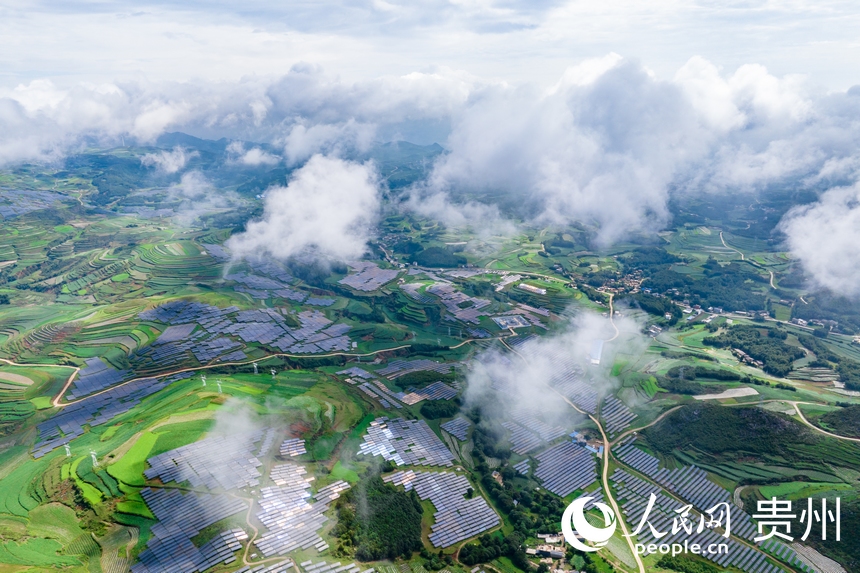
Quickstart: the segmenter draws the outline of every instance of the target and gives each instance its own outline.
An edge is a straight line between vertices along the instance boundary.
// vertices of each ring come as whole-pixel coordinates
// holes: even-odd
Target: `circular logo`
[[[594,498],[585,497],[574,500],[565,510],[561,522],[562,532],[567,542],[576,549],[585,552],[594,552],[605,546],[614,533],[617,525],[616,517],[613,510],[604,503],[598,502],[594,504],[601,512],[603,516],[605,527],[601,528],[592,525],[586,520],[584,505]],[[578,535],[594,545],[592,546],[585,545],[574,533],[574,528]]]

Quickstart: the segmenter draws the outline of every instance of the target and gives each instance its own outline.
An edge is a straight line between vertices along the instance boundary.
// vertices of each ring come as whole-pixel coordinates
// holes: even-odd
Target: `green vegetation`
[[[664,555],[657,563],[658,567],[682,573],[722,573],[723,569],[705,561],[685,556],[676,556]]]
[[[411,372],[398,377],[392,382],[399,387],[404,389],[412,387],[420,388],[437,381],[449,382],[455,379],[454,374],[440,374],[436,372],[420,370],[415,372]]]
[[[464,545],[460,552],[459,559],[466,565],[470,566],[490,561],[503,556],[508,557],[514,566],[527,572],[531,567],[526,556],[521,538],[516,533],[503,538],[487,535],[482,535],[477,542]]]
[[[453,401],[445,400],[437,400],[435,401],[424,401],[420,409],[421,415],[429,419],[436,419],[453,417],[459,410],[459,405]]]
[[[682,407],[642,433],[653,450],[663,456],[673,456],[687,463],[693,463],[736,482],[755,483],[782,481],[786,478],[810,481],[814,479],[827,482],[844,482],[838,467],[860,470],[860,447],[856,444],[829,438],[817,434],[786,416],[755,407],[730,408],[708,403],[694,403]]]
[[[818,424],[823,428],[839,435],[854,437],[860,437],[860,405],[851,405],[826,413],[817,419]]]
[[[670,455],[673,450],[685,450],[694,447],[713,454],[732,452],[742,452],[761,456],[783,454],[790,445],[815,444],[818,440],[816,436],[800,424],[790,419],[759,408],[726,408],[707,403],[685,405],[654,426],[644,431],[649,443],[659,452]]]
[[[467,260],[464,256],[453,253],[446,249],[435,247],[431,247],[421,251],[413,256],[412,261],[424,266],[433,268],[434,267],[438,268],[455,267],[466,264]]]
[[[62,169],[31,165],[0,172],[3,187],[56,194],[56,203],[4,220],[0,235],[0,357],[30,366],[0,365],[0,521],[0,570],[120,570],[131,526],[140,532],[132,557],[145,547],[155,520],[140,494],[148,457],[201,440],[240,402],[259,426],[305,439],[308,454],[297,458],[320,487],[342,478],[352,485],[334,507],[339,519],[321,532],[342,560],[413,559],[413,573],[489,563],[502,573],[534,570],[523,549],[540,532],[556,531],[566,501],[547,491],[531,471],[521,475],[512,466],[528,458],[514,453],[497,413],[507,409],[503,396],[492,396],[480,408],[461,412],[475,423],[464,443],[443,434],[472,486],[467,497],[484,496],[503,520],[498,529],[442,553],[426,545],[433,508],[410,493],[384,484],[374,472],[379,459],[355,454],[369,423],[382,415],[424,419],[438,433],[439,422],[461,413],[460,400],[424,402],[397,410],[387,409],[339,372],[356,365],[372,373],[396,360],[428,359],[458,365],[455,373],[416,370],[384,384],[407,392],[441,380],[464,388],[472,374],[469,361],[518,340],[492,322],[491,317],[524,310],[523,305],[550,310],[529,313],[540,325],[516,330],[519,336],[553,336],[584,310],[606,313],[611,291],[619,313],[663,330],[648,340],[626,331],[607,345],[604,365],[586,368],[586,378],[607,374],[623,382],[616,395],[638,415],[633,425],[646,425],[672,406],[685,405],[639,435],[637,445],[660,458],[666,467],[695,463],[728,489],[747,484],[745,502],[760,496],[796,498],[843,495],[843,531],[858,520],[857,477],[860,473],[860,446],[814,433],[787,414],[786,397],[820,405],[803,407],[809,419],[831,433],[860,437],[860,406],[826,388],[837,377],[850,390],[860,390],[860,346],[843,334],[860,332],[860,304],[834,293],[807,291],[808,283],[772,233],[781,213],[815,196],[783,188],[760,193],[752,205],[747,195],[688,198],[670,206],[672,222],[664,234],[606,248],[594,240],[599,230],[587,222],[527,229],[519,236],[488,236],[388,209],[364,259],[398,274],[382,288],[365,293],[338,282],[351,271],[345,264],[292,261],[272,275],[247,261],[224,264],[216,248],[261,211],[258,195],[273,184],[287,185],[293,167],[233,169],[222,162],[227,144],[172,133],[151,148],[90,149],[69,158]],[[190,353],[176,364],[145,357],[167,325],[140,319],[140,311],[177,300],[276,313],[290,330],[307,324],[307,314],[349,327],[342,351],[308,346],[303,356],[229,334],[247,365],[202,364]],[[31,454],[42,422],[62,411],[51,405],[75,367],[96,356],[130,376],[155,376],[191,367],[207,369],[211,383],[204,389],[199,375],[175,382],[104,424],[84,426],[83,434],[70,438],[71,458],[60,448],[36,460]],[[180,179],[142,164],[141,156],[176,145],[187,147],[190,165],[230,195],[233,207],[202,215],[201,221],[179,226],[168,216],[148,218],[134,213],[177,207],[167,190]],[[398,190],[424,177],[442,148],[401,143],[375,146],[358,159],[374,159],[396,202]],[[754,383],[763,401],[758,408],[753,398],[699,404],[688,396],[720,391]],[[713,567],[701,559],[654,557],[648,563],[683,573],[712,573]],[[815,546],[857,571],[857,547],[844,540]],[[574,569],[603,573],[614,570],[606,559],[571,551],[567,554]],[[716,309],[687,322],[681,308],[696,305],[757,313],[727,316]],[[452,304],[427,289],[440,280],[464,296]],[[598,436],[591,421],[570,417],[571,429]],[[232,524],[226,521],[210,526],[194,541],[201,542]],[[815,331],[770,319],[808,319]],[[517,281],[541,287],[547,294],[529,293],[515,287]],[[502,289],[500,270],[521,277]],[[479,310],[476,320],[456,319],[455,312]],[[227,273],[254,278],[255,284],[223,279]],[[261,467],[281,462],[276,445]],[[768,375],[793,377],[787,385],[755,371],[760,367]],[[310,297],[335,300],[329,307],[307,303]],[[396,573],[397,565],[374,565],[381,573]],[[290,287],[262,290],[271,279]],[[96,451],[102,467],[93,467],[88,451]],[[223,391],[215,391],[213,379],[223,380]]]
[[[724,348],[736,348],[742,350],[754,358],[764,363],[763,370],[768,373],[780,376],[785,376],[792,370],[792,361],[802,358],[805,354],[802,349],[785,343],[785,333],[770,329],[763,329],[755,326],[745,325],[732,326],[728,331],[713,337],[705,338],[703,344]]]
[[[390,559],[401,556],[407,558],[423,547],[421,540],[421,520],[423,509],[420,501],[414,491],[405,492],[383,482],[380,476],[366,477],[358,486],[341,495],[336,504],[338,521],[333,532],[338,539],[337,551],[342,554],[354,554],[356,559],[363,561]]]

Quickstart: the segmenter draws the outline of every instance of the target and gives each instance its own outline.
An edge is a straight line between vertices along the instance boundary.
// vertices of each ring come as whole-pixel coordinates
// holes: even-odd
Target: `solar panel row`
[[[307,453],[305,446],[305,439],[293,438],[295,439],[288,439],[283,442],[280,447],[280,455],[284,457],[293,457]]]
[[[39,441],[33,446],[33,457],[39,458],[84,433],[83,425],[93,427],[110,422],[116,417],[130,410],[144,398],[160,390],[175,381],[189,377],[192,373],[183,373],[165,377],[159,380],[152,378],[138,379],[100,394],[83,399],[62,409],[59,413],[38,425]]]
[[[748,573],[775,573],[783,570],[766,560],[765,554],[733,539],[724,537],[713,529],[705,528],[701,533],[694,529],[692,534],[688,534],[684,528],[677,528],[677,533],[671,533],[677,516],[678,502],[661,491],[657,492],[655,486],[619,468],[612,474],[611,479],[616,484],[617,496],[622,501],[621,508],[630,523],[640,523],[648,504],[651,492],[656,493],[656,501],[648,517],[648,521],[658,533],[666,532],[665,536],[656,539],[650,527],[645,527],[638,536],[637,542],[647,545],[653,543],[665,544],[678,543],[698,544],[703,547],[713,544],[727,544],[728,552],[718,554],[703,553],[702,556],[724,569],[735,567]],[[736,525],[736,514],[742,512],[734,505],[731,513],[733,533]],[[698,526],[701,517],[692,512],[689,519]]]
[[[183,493],[175,489],[158,489],[144,488],[140,493],[149,508],[159,521],[150,528],[151,537],[145,549],[139,555],[139,562],[131,567],[131,573],[193,573],[206,570],[220,563],[228,563],[235,560],[233,553],[241,547],[240,541],[247,539],[246,533],[239,528],[223,532],[198,549],[190,540],[205,528],[244,510],[248,507],[242,499],[193,492]]]
[[[256,431],[251,433],[214,436],[152,457],[147,460],[151,467],[143,472],[148,479],[160,478],[163,483],[174,482],[179,483],[187,481],[194,487],[204,487],[211,490],[228,490],[246,487],[255,487],[259,485],[261,476],[259,469],[263,464],[251,453],[255,444],[262,440],[262,431]]]
[[[464,418],[459,417],[439,425],[443,429],[463,442],[467,439],[467,433],[472,423]]]
[[[424,420],[405,420],[401,418],[390,420],[384,416],[374,420],[370,425],[359,448],[359,454],[380,456],[399,465],[451,466],[454,456],[430,428]]]
[[[537,463],[534,473],[543,483],[545,488],[555,494],[564,497],[579,489],[583,489],[597,480],[597,461],[592,453],[575,443],[568,441],[554,446],[535,456]]]
[[[397,277],[400,271],[388,269],[382,269],[374,263],[363,261],[350,262],[348,266],[356,272],[345,277],[338,282],[359,291],[369,292],[376,290]]]
[[[413,405],[424,400],[431,400],[453,399],[457,394],[457,390],[439,380],[419,390],[413,390],[403,396],[402,401],[406,404]]]
[[[659,459],[633,446],[636,438],[626,441],[615,450],[616,457],[623,463],[639,471],[678,496],[688,501],[701,510],[707,510],[719,503],[729,503],[731,496],[728,491],[708,479],[705,471],[693,465],[682,466],[671,469],[659,468]],[[733,532],[751,540],[757,533],[749,515],[735,507],[732,512]]]
[[[345,481],[338,481],[319,490],[312,496],[310,490],[310,482],[314,477],[305,477],[306,469],[296,464],[289,463],[276,466],[272,469],[270,476],[275,485],[260,489],[258,518],[269,531],[253,542],[265,556],[286,554],[299,548],[306,549],[327,547],[318,533],[327,519],[324,514],[331,502],[339,497],[340,492],[344,491],[350,487]]]
[[[436,510],[434,521],[429,538],[435,547],[445,548],[496,527],[500,522],[498,515],[493,511],[482,497],[476,496],[469,499],[465,498],[469,489],[474,490],[466,477],[452,472],[415,472],[411,470],[397,472],[383,478],[384,481],[415,490],[421,500],[430,500]]]

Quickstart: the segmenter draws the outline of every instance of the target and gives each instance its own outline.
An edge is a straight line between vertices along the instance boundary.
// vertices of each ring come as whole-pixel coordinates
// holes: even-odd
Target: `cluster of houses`
[[[538,534],[537,537],[540,541],[538,545],[526,548],[526,554],[531,557],[535,557],[539,558],[539,563],[547,565],[550,573],[581,573],[574,570],[564,568],[565,542],[562,532],[557,533]]]
[[[743,351],[737,348],[732,348],[732,352],[741,362],[760,368],[764,366],[763,362],[755,359]]]

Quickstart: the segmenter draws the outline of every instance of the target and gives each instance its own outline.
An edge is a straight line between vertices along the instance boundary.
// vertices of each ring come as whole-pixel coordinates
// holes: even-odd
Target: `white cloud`
[[[253,147],[247,150],[241,142],[233,142],[227,147],[228,157],[228,161],[251,167],[258,167],[263,165],[272,166],[281,162],[281,158],[269,153],[258,147]]]
[[[54,160],[95,141],[106,146],[126,144],[150,144],[165,131],[184,131],[202,137],[268,142],[283,146],[291,162],[301,162],[317,152],[365,151],[379,129],[388,134],[406,131],[421,137],[420,125],[444,123],[453,110],[458,108],[475,84],[456,72],[424,73],[349,83],[327,76],[317,67],[299,65],[277,78],[250,77],[234,82],[149,82],[144,80],[99,84],[82,83],[60,90],[48,82],[34,82],[11,89],[0,88],[0,166],[17,161]],[[271,163],[273,155],[251,150],[245,162]]]
[[[154,167],[159,171],[168,174],[173,174],[185,168],[190,159],[200,155],[197,151],[189,152],[183,148],[177,146],[171,151],[164,150],[156,153],[145,154],[141,159],[142,165]]]
[[[172,185],[168,190],[168,202],[179,202],[176,212],[175,218],[178,223],[185,225],[190,225],[205,215],[232,207],[235,203],[235,198],[232,193],[216,189],[204,175],[198,171],[190,171],[183,174],[179,183]]]
[[[860,296],[860,183],[850,187],[838,188],[825,192],[816,203],[793,208],[780,223],[781,230],[786,234],[788,247],[793,256],[799,260],[805,270],[817,285],[841,294],[855,297]]]
[[[414,191],[410,205],[422,214],[436,216],[452,226],[491,221],[500,228],[506,224],[500,215],[516,209],[515,217],[545,223],[583,222],[598,229],[597,239],[606,244],[635,232],[659,229],[667,222],[670,194],[751,190],[794,180],[843,184],[854,176],[860,164],[860,90],[824,93],[794,76],[777,77],[758,65],[745,65],[728,74],[700,56],[691,59],[667,80],[637,62],[611,53],[605,57],[576,63],[547,86],[531,83],[515,85],[446,68],[351,82],[324,73],[319,66],[299,64],[278,78],[250,76],[234,82],[148,82],[144,80],[76,84],[60,88],[48,81],[32,81],[0,92],[0,165],[21,161],[51,161],[94,143],[108,146],[151,142],[164,131],[180,130],[202,137],[264,142],[283,149],[283,162],[298,167],[315,153],[343,157],[366,151],[374,143],[402,137],[417,143],[441,142],[447,149],[434,166],[429,180]],[[247,166],[275,165],[279,157],[267,147],[232,148],[231,160]],[[163,162],[164,169],[182,169],[179,162]]]
[[[518,232],[518,225],[513,221],[504,218],[496,206],[473,201],[457,202],[453,201],[447,192],[436,192],[417,186],[412,189],[403,205],[404,208],[422,216],[441,222],[449,227],[467,229],[475,233],[481,238],[485,239],[491,236],[512,236]]]
[[[309,249],[320,255],[333,257],[340,260],[350,260],[360,257],[366,250],[366,243],[371,237],[371,230],[380,210],[380,190],[378,176],[372,164],[363,164],[317,155],[295,172],[287,186],[271,188],[266,191],[264,212],[262,218],[248,223],[244,232],[233,236],[225,243],[237,257],[268,254],[281,259],[285,259]]]
[[[613,342],[605,342],[600,366],[590,365],[590,353],[596,340],[612,340],[616,333],[608,319],[588,311],[580,314],[556,334],[534,338],[517,347],[515,355],[490,350],[478,355],[473,363],[464,397],[466,407],[482,406],[486,411],[488,405],[501,408],[502,412],[490,412],[496,416],[512,410],[528,411],[539,414],[544,422],[569,424],[572,412],[561,397],[546,387],[559,374],[560,360],[569,361],[581,368],[597,394],[602,396],[619,383],[610,376],[614,353],[622,347],[625,354],[635,354],[644,351],[648,346],[647,338],[640,333],[640,325],[628,318],[614,318],[620,334]]]
[[[676,85],[655,79],[639,65],[612,57],[593,65],[583,64],[580,71],[571,72],[546,94],[527,87],[490,89],[473,98],[463,112],[456,117],[447,145],[451,152],[440,159],[430,176],[429,187],[439,192],[499,192],[520,197],[523,204],[537,220],[563,224],[577,219],[598,224],[600,241],[609,243],[628,233],[659,228],[667,220],[668,187],[681,167],[704,154],[710,137],[702,128],[691,104]]]
[[[296,164],[306,160],[311,156],[317,153],[322,153],[328,155],[339,155],[346,151],[366,152],[373,142],[376,127],[371,124],[356,122],[353,118],[348,121],[336,124],[317,124],[308,126],[303,123],[292,127],[284,142],[284,150],[289,164]]]

